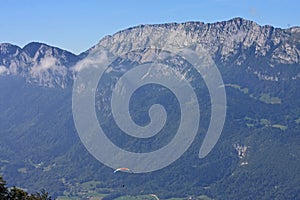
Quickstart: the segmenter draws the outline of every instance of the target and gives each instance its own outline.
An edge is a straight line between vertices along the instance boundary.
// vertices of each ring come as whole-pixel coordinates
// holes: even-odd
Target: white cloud
[[[31,68],[31,71],[30,71],[33,76],[36,76],[46,72],[49,70],[55,72],[53,71],[58,72],[62,74],[65,74],[66,72],[66,68],[63,66],[61,64],[56,58],[52,57],[46,57],[42,59]]]
[[[108,60],[108,56],[106,51],[102,50],[101,48],[99,49],[96,48],[92,50],[91,51],[87,57],[80,61],[74,66],[70,69],[74,71],[74,72],[78,72],[86,68],[93,67],[97,68],[98,67],[109,67],[104,65],[109,64],[110,64]]]
[[[42,59],[37,63],[39,64],[35,64],[31,69],[31,70],[33,73],[37,73],[43,71],[47,71],[48,69],[52,69],[54,68],[55,70],[57,62],[56,58],[52,57],[46,57]]]
[[[9,70],[4,66],[1,66],[0,64],[0,75],[5,74],[9,74]]]

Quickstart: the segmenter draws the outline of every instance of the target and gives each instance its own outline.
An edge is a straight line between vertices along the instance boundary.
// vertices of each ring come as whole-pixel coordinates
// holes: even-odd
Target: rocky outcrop
[[[295,66],[300,64],[300,27],[294,27],[286,29],[275,28],[269,25],[261,26],[254,22],[240,18],[236,18],[227,21],[212,23],[195,22],[177,23],[172,23],[152,25],[141,25],[118,32],[111,36],[106,36],[96,45],[87,51],[78,56],[66,51],[40,43],[31,43],[22,48],[6,43],[0,44],[0,75],[18,75],[26,78],[27,81],[50,87],[65,87],[71,84],[76,72],[71,67],[78,61],[85,58],[88,54],[101,46],[105,46],[113,53],[118,55],[147,46],[155,46],[157,44],[168,44],[179,48],[195,46],[199,46],[209,53],[216,62],[227,65],[243,66],[249,72],[255,75],[260,79],[269,80],[273,81],[282,79],[278,76],[283,73],[279,70],[275,71],[271,69],[268,73],[269,68],[273,68],[279,65],[291,65]],[[300,77],[300,70],[293,70],[293,74],[289,77],[292,81]]]

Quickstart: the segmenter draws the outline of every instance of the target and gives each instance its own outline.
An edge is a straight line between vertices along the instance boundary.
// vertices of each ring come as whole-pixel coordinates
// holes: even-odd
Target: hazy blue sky
[[[22,47],[29,42],[34,41],[39,41],[78,53],[84,51],[99,41],[103,36],[108,35],[129,27],[141,24],[194,21],[213,22],[227,20],[237,16],[252,20],[261,25],[269,24],[277,27],[300,26],[300,0],[193,0],[169,0],[153,0],[149,1],[137,0],[133,1],[127,0],[118,0],[101,1],[92,0],[72,1],[62,0],[58,1],[28,0],[0,0],[0,31],[0,43],[5,42],[13,43]]]

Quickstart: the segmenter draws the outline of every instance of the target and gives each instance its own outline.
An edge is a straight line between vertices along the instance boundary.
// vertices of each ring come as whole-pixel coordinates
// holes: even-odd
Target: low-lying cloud
[[[1,66],[0,64],[0,75],[5,74],[9,74],[9,70],[4,66]]]
[[[62,65],[61,64],[59,60],[53,57],[47,57],[43,58],[36,64],[32,67],[30,71],[33,76],[36,76],[49,71],[55,72],[53,71],[59,72],[63,74],[67,73],[66,72],[66,68]]]

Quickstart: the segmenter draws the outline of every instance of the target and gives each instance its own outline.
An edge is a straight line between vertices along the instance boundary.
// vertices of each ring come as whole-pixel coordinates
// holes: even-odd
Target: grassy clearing
[[[154,198],[149,195],[140,195],[138,196],[122,196],[115,199],[116,200],[151,200]],[[194,196],[193,199],[204,200],[212,200],[212,199],[205,195],[202,195],[195,198]],[[178,198],[175,197],[167,199],[168,200],[179,200],[188,199],[186,198]]]
[[[150,197],[147,196],[122,196],[115,199],[116,200],[143,200],[148,199],[146,200],[150,199],[148,200],[153,199],[149,196]]]
[[[64,196],[60,196],[55,199],[60,200],[78,200],[78,197],[72,197]]]
[[[259,96],[259,100],[267,104],[281,104],[281,99],[277,97],[271,97],[269,93],[262,93],[260,97]]]
[[[272,125],[273,128],[277,128],[281,130],[282,131],[288,130],[287,129],[288,127],[283,125],[277,124]]]
[[[87,190],[96,188],[98,184],[102,184],[101,183],[100,181],[87,181],[89,182],[85,182],[81,184],[81,188],[84,189],[86,189]]]
[[[27,168],[23,167],[25,168],[19,168],[17,171],[21,173],[27,173]]]
[[[266,126],[271,126],[271,122],[269,120],[265,119],[261,119],[260,122],[261,125]]]
[[[257,96],[253,94],[250,94],[249,93],[249,89],[247,88],[243,88],[239,85],[235,84],[225,84],[225,86],[230,87],[236,89],[245,94],[249,94],[250,98],[258,99],[258,100],[267,104],[281,104],[281,99],[278,97],[270,97],[272,96],[268,93],[261,93],[259,97],[255,97]]]
[[[107,195],[108,194],[104,194],[96,193],[97,192],[93,193],[79,194],[77,194],[76,197],[68,195],[64,196],[61,196],[57,197],[57,200],[71,200],[86,199],[91,199],[96,200],[101,199]]]
[[[202,195],[198,197],[200,200],[212,200],[212,199],[205,195]]]
[[[243,88],[240,86],[236,84],[225,84],[225,86],[235,88],[233,89],[237,89],[245,94],[248,94],[249,93],[249,89],[247,88]]]

